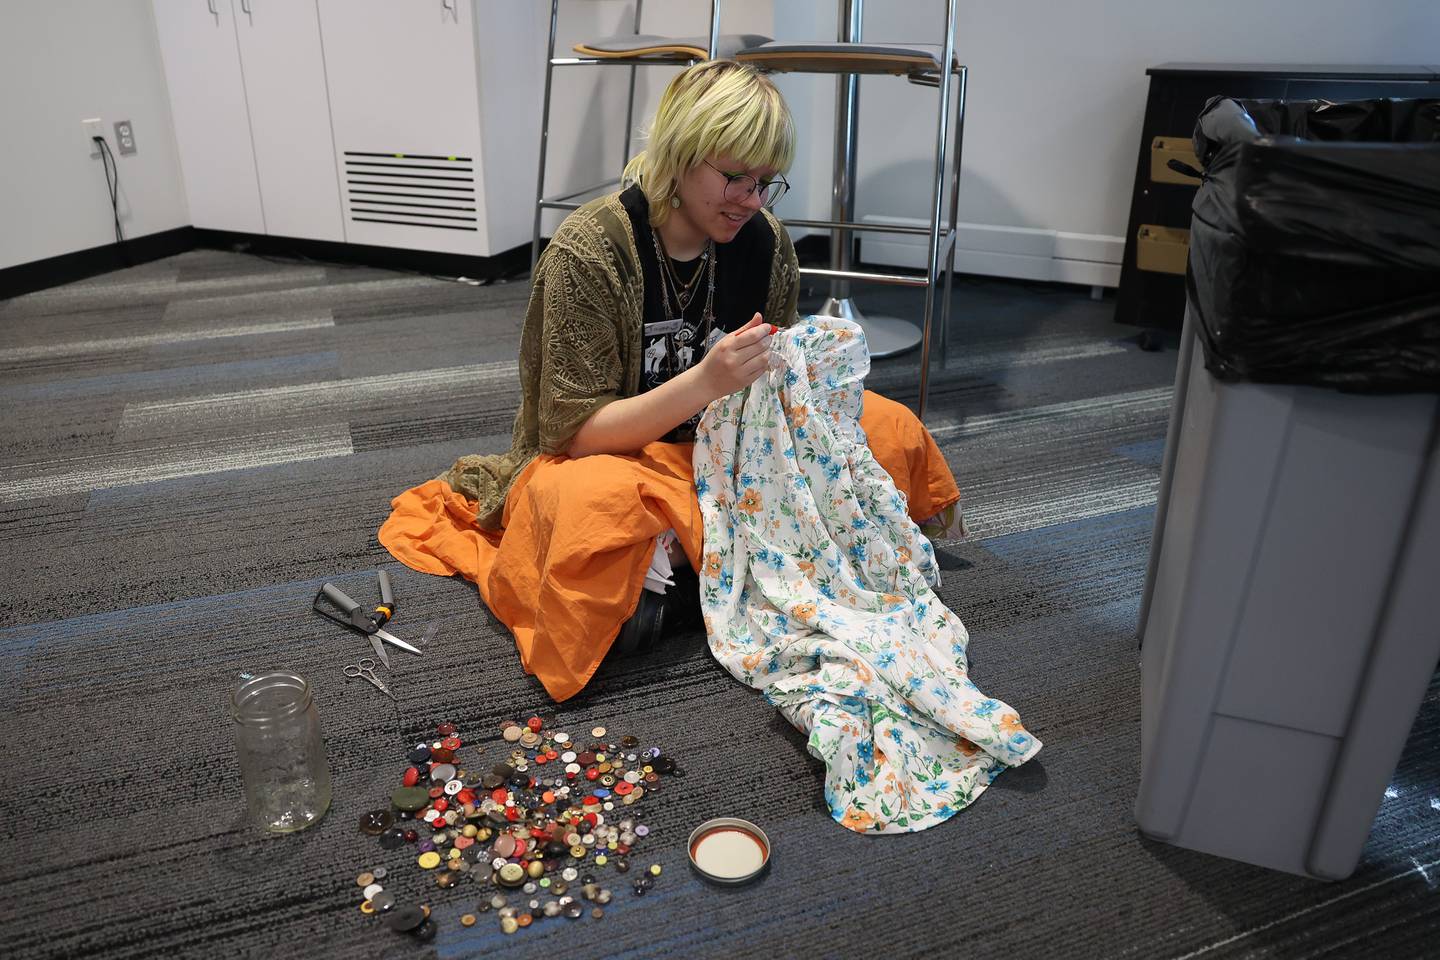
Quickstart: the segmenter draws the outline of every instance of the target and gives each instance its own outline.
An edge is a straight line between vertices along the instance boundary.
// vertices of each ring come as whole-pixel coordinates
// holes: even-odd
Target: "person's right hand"
[[[716,399],[744,389],[768,369],[771,337],[778,328],[763,321],[762,315],[757,312],[745,326],[721,338],[707,352],[696,369]]]

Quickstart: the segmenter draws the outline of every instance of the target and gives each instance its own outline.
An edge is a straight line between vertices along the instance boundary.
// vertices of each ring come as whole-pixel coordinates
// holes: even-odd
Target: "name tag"
[[[669,320],[644,324],[644,335],[646,338],[674,334],[681,329],[683,321],[679,317]]]

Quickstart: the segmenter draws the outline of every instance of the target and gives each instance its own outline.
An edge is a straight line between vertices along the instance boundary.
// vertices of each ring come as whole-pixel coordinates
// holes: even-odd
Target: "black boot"
[[[625,657],[644,654],[658,647],[666,629],[667,609],[666,596],[643,589],[634,615],[624,623],[611,649],[611,656]]]

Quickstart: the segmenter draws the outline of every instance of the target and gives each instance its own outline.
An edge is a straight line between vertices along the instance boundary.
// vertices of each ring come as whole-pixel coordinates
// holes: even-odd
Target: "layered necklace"
[[[714,326],[715,256],[713,241],[707,240],[698,264],[688,282],[681,282],[672,262],[666,253],[657,230],[651,230],[660,270],[662,305],[666,319],[672,323],[675,329],[666,332],[666,353],[669,372],[674,374],[679,352],[685,352],[687,366],[694,356],[694,342],[704,343]],[[685,314],[698,292],[700,276],[706,274],[706,297],[699,319],[693,324],[686,322]],[[671,307],[672,292],[677,310]]]

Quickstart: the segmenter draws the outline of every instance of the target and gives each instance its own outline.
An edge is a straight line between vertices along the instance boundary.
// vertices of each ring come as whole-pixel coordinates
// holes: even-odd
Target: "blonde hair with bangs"
[[[627,163],[622,178],[625,183],[638,183],[648,199],[651,226],[659,226],[668,218],[681,176],[711,156],[724,156],[749,168],[766,167],[781,171],[788,169],[794,154],[794,126],[787,104],[771,80],[751,67],[731,60],[713,60],[696,65],[679,73],[665,89],[648,134],[648,147]]]

